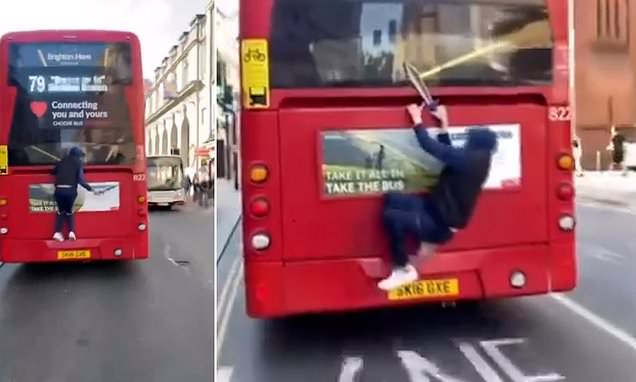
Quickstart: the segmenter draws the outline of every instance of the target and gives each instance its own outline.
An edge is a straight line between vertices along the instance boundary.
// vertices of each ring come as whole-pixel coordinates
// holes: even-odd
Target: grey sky
[[[208,0],[19,0],[11,2],[0,15],[0,34],[13,31],[40,29],[104,29],[125,30],[133,32],[139,36],[142,46],[144,77],[151,78],[154,69],[177,41],[180,34],[188,28],[190,22],[197,13],[204,13]]]
[[[238,20],[239,0],[216,0],[216,4],[219,10],[229,17],[229,18],[226,22],[227,33],[234,37],[238,37]]]

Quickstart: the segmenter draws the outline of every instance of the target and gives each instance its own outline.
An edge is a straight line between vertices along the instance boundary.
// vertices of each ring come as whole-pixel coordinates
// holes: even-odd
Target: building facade
[[[181,155],[184,165],[190,173],[214,158],[214,136],[213,121],[215,121],[213,104],[214,96],[212,87],[213,50],[212,21],[213,3],[209,2],[206,14],[197,14],[192,20],[187,30],[182,33],[177,43],[170,49],[169,53],[155,70],[152,85],[147,93],[145,109],[146,131],[146,151],[148,155]]]
[[[240,132],[239,125],[240,101],[239,52],[237,32],[238,14],[227,15],[218,9],[215,13],[216,53],[217,57],[216,70],[217,107],[216,134],[217,153],[216,171],[218,179],[225,179],[233,183],[235,189],[239,189],[240,169],[239,152]]]
[[[582,141],[583,154],[582,165],[584,169],[607,169],[611,161],[611,152],[607,150],[610,138],[610,131],[613,126],[630,140],[636,138],[636,36],[633,24],[636,20],[636,5],[630,0],[574,0],[574,49],[575,54],[574,103],[575,114],[573,123],[576,127],[576,133]]]

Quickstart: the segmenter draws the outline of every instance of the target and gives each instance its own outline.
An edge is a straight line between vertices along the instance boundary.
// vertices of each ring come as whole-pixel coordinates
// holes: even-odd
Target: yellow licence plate
[[[84,259],[86,259],[91,258],[91,254],[90,250],[66,250],[64,251],[58,251],[57,255],[57,259],[60,260]]]
[[[457,279],[439,279],[437,280],[421,280],[389,291],[388,296],[388,300],[401,300],[434,297],[442,297],[459,295],[459,283]]]

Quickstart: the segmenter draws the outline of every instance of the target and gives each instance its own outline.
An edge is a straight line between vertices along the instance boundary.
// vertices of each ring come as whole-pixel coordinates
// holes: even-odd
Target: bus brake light
[[[559,199],[566,201],[570,200],[574,197],[575,191],[573,186],[569,183],[563,182],[565,183],[561,183],[558,189],[558,195]]]
[[[561,154],[558,159],[558,167],[562,170],[573,170],[574,166],[574,161],[572,156],[568,154]]]
[[[250,213],[256,217],[262,217],[266,216],[269,212],[269,204],[268,200],[262,197],[253,200],[250,205]]]
[[[268,170],[266,166],[262,165],[256,165],[252,166],[249,173],[250,175],[250,180],[255,183],[262,183],[266,181],[268,176]]]

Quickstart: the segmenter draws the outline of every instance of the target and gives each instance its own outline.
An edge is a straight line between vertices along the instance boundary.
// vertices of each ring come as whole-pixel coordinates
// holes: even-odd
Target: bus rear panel
[[[0,92],[3,104],[0,114],[0,197],[0,262],[36,262],[86,260],[124,260],[148,258],[148,243],[143,121],[143,93],[139,42],[133,34],[124,32],[78,31],[39,31],[12,33],[3,36],[0,45]],[[70,147],[80,147],[86,154],[84,171],[88,183],[103,195],[95,195],[79,187],[74,207],[78,240],[59,242],[52,240],[56,208],[54,200],[54,180],[51,171],[56,162],[69,152]]]
[[[310,312],[338,311],[425,302],[521,296],[569,290],[576,285],[576,264],[574,252],[574,214],[567,87],[567,11],[564,1],[387,1],[243,0],[241,22],[243,88],[242,147],[244,220],[243,224],[247,309],[252,317],[268,317]],[[381,224],[383,193],[393,191],[425,195],[435,183],[442,165],[419,148],[408,122],[405,105],[421,101],[402,73],[402,62],[415,64],[434,94],[449,110],[452,144],[462,146],[467,128],[488,127],[497,132],[499,145],[487,183],[471,224],[429,259],[412,258],[421,275],[421,282],[387,293],[377,289],[377,282],[390,272],[387,237]],[[271,89],[264,93],[258,88],[251,60],[258,60],[265,39]],[[410,242],[409,251],[414,255],[417,243]]]

